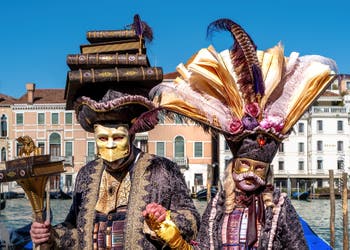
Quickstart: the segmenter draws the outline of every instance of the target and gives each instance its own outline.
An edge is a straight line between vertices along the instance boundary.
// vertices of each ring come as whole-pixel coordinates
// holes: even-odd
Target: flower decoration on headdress
[[[218,131],[230,136],[231,140],[241,140],[244,135],[264,133],[280,140],[286,137],[294,125],[313,102],[325,90],[335,77],[335,64],[333,60],[320,56],[300,56],[295,51],[288,57],[284,57],[284,50],[281,43],[265,51],[258,51],[253,41],[240,25],[228,19],[220,19],[210,24],[208,28],[208,34],[222,30],[229,31],[235,40],[231,49],[218,53],[213,46],[199,50],[186,64],[178,64],[177,71],[181,75],[171,82],[163,82],[151,90],[150,95],[156,105],[162,108],[168,113],[179,114],[188,118],[208,129]]]

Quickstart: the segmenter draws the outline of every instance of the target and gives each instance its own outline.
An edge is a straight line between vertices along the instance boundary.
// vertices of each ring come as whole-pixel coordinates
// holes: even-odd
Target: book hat
[[[208,131],[223,133],[235,158],[244,157],[269,163],[271,162],[281,141],[287,137],[296,122],[336,77],[334,73],[336,66],[335,62],[331,59],[316,55],[302,56],[295,52],[291,53],[289,57],[284,56],[284,50],[281,43],[265,51],[258,51],[253,41],[241,26],[229,19],[220,19],[215,21],[208,26],[208,34],[219,30],[229,31],[234,39],[233,47],[220,53],[216,52],[213,46],[199,50],[186,64],[179,64],[176,71],[181,75],[171,82],[163,82],[151,90],[150,94],[156,105],[164,109],[165,113],[184,116],[196,122]]]
[[[71,54],[67,56],[67,64],[70,69],[67,74],[67,80],[65,92],[66,105],[66,109],[75,109],[78,121],[85,130],[89,132],[94,132],[94,124],[119,124],[121,123],[129,125],[129,133],[134,133],[146,131],[152,128],[157,121],[156,114],[146,113],[154,107],[153,103],[147,99],[149,90],[157,84],[162,81],[163,77],[162,67],[151,67],[147,56],[145,43],[153,40],[153,32],[150,26],[145,22],[141,20],[140,15],[134,15],[133,23],[129,25],[124,29],[118,30],[105,30],[89,31],[85,34],[89,44],[80,45],[80,54]],[[140,116],[149,119],[146,121],[139,119]]]

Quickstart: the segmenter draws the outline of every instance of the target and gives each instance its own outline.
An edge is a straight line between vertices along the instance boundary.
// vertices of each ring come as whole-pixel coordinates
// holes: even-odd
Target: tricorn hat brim
[[[141,115],[156,108],[153,103],[145,97],[138,95],[130,95],[121,93],[113,90],[109,90],[100,102],[98,102],[88,97],[83,96],[78,99],[75,104],[75,109],[78,121],[85,130],[89,132],[94,132],[94,124],[129,124],[130,128],[134,125]],[[146,131],[145,128],[140,128],[132,131],[138,132],[142,132]]]

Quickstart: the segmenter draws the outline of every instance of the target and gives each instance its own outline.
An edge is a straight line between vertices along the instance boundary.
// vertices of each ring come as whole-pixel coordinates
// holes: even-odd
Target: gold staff
[[[19,153],[19,158],[11,161],[6,161],[6,171],[0,171],[0,182],[16,181],[23,189],[29,199],[33,212],[33,220],[43,223],[44,221],[43,215],[45,187],[50,176],[64,172],[63,164],[63,160],[52,160],[50,155],[41,155],[39,147],[36,147],[31,137],[27,136],[22,136],[16,139],[23,145]],[[47,218],[50,218],[49,190],[46,196],[47,200]],[[50,244],[42,244],[39,246],[35,246],[35,249],[48,249]]]

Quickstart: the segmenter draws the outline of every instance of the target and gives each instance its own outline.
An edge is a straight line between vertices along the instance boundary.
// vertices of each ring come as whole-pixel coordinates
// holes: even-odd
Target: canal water
[[[318,200],[304,201],[292,200],[292,203],[299,215],[305,219],[312,229],[326,241],[330,242],[330,200]],[[30,204],[27,199],[23,198],[24,199],[11,199],[7,200],[6,208],[0,211],[0,231],[1,233],[5,227],[9,231],[26,225],[31,222],[32,214]],[[72,200],[59,200],[51,199],[51,207],[53,216],[53,220],[52,224],[56,224],[63,221],[69,209]],[[335,249],[342,249],[343,233],[342,227],[343,223],[342,218],[342,201],[340,200],[336,200],[335,225]],[[195,205],[201,214],[204,210],[207,203],[195,200]],[[0,236],[0,240],[6,237],[3,232]]]

